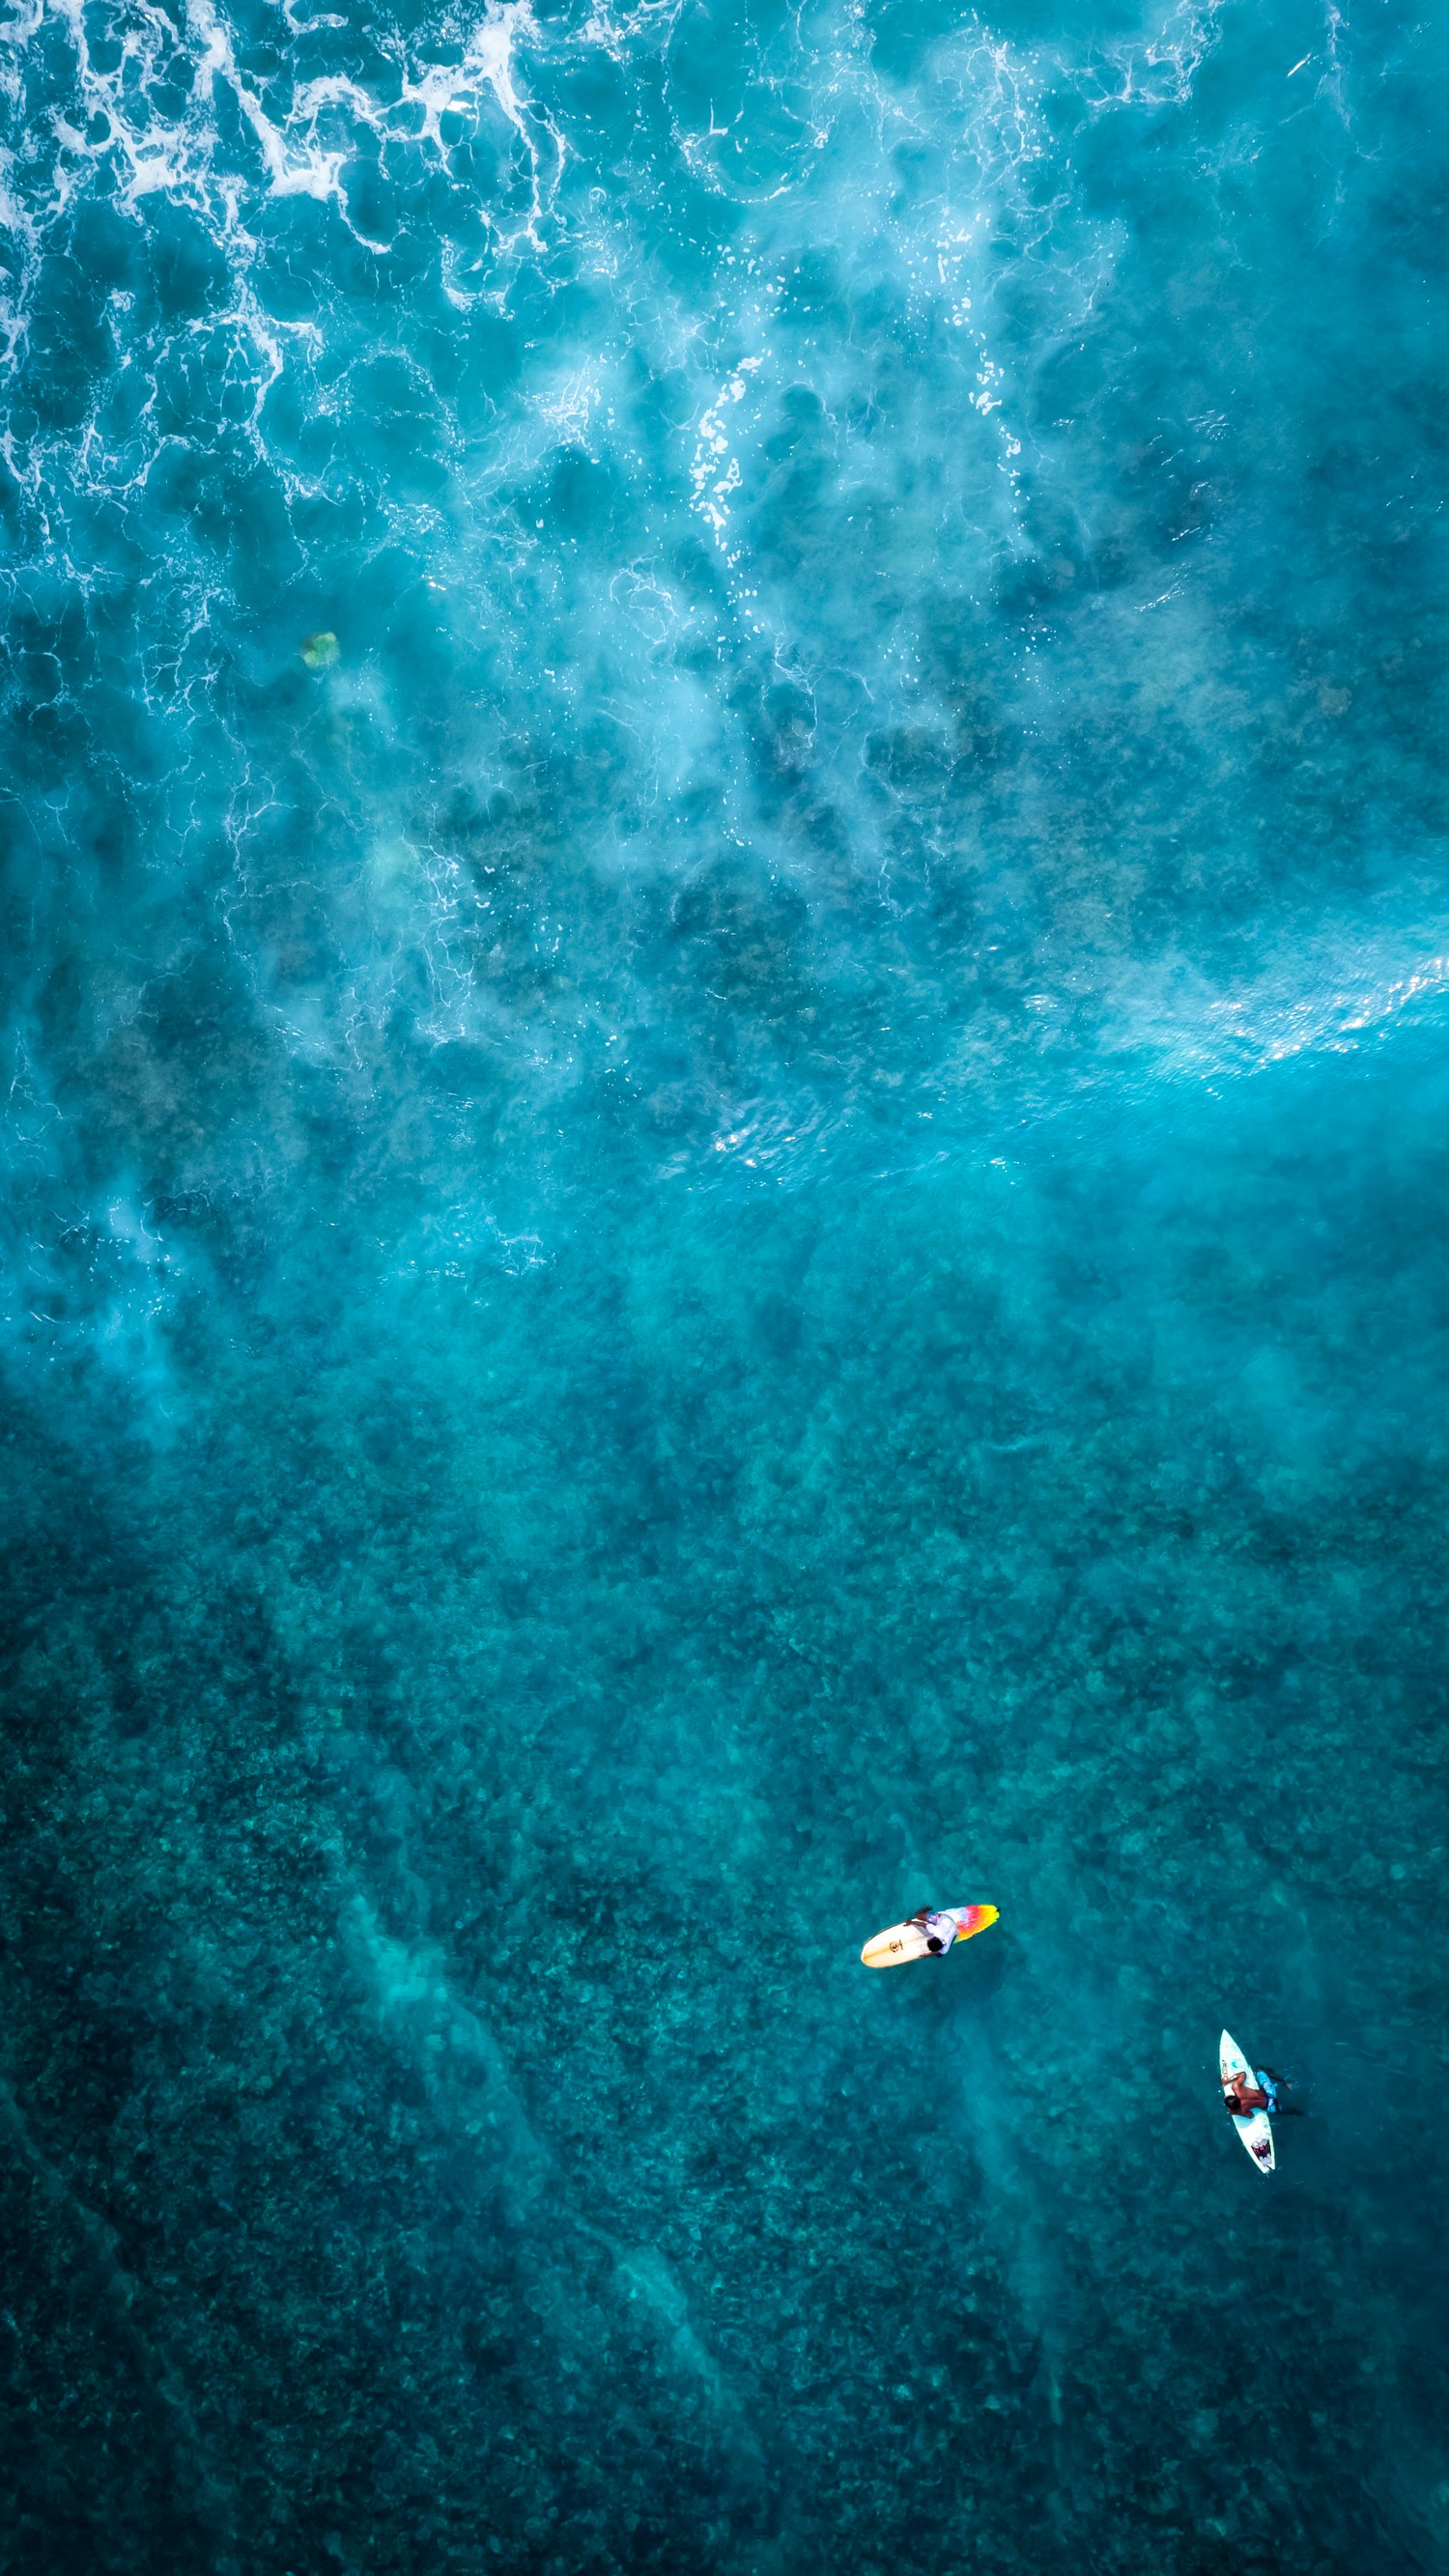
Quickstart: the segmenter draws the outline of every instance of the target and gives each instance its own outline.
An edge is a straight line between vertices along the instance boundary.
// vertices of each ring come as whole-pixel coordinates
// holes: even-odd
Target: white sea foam
[[[83,562],[63,523],[76,498],[142,510],[153,474],[224,385],[227,434],[246,441],[300,531],[307,506],[367,482],[347,443],[381,344],[347,345],[341,315],[282,302],[267,231],[288,200],[318,207],[364,242],[393,219],[360,211],[362,166],[444,184],[448,214],[434,235],[443,300],[461,318],[526,274],[552,292],[585,277],[598,291],[588,343],[529,340],[481,435],[415,347],[389,348],[437,457],[438,498],[368,485],[375,525],[429,583],[460,661],[489,647],[472,764],[480,781],[503,780],[529,726],[568,728],[583,703],[628,745],[629,807],[592,818],[594,865],[620,882],[693,864],[670,807],[702,778],[717,787],[720,850],[815,896],[812,853],[749,797],[743,688],[722,692],[694,662],[712,656],[757,689],[851,696],[849,723],[810,722],[810,774],[840,822],[852,879],[892,921],[910,910],[897,837],[906,827],[932,863],[955,864],[954,827],[920,813],[887,760],[864,769],[864,734],[947,744],[952,718],[932,701],[924,601],[982,590],[1040,553],[1031,490],[1055,474],[1064,516],[1088,545],[1074,480],[1033,411],[1027,357],[1086,330],[1123,252],[1121,225],[1076,201],[1054,138],[1048,91],[1059,83],[1146,114],[1188,92],[1215,37],[1215,8],[1185,6],[1111,57],[1036,55],[973,23],[931,47],[908,77],[885,78],[864,18],[833,13],[751,58],[749,102],[776,135],[777,167],[740,173],[741,112],[691,117],[671,76],[660,94],[678,160],[730,207],[730,228],[699,291],[679,291],[650,248],[654,197],[670,164],[650,147],[615,190],[582,186],[589,136],[570,124],[559,67],[596,51],[628,65],[665,64],[681,23],[675,8],[596,13],[576,35],[536,22],[526,0],[503,0],[463,25],[452,63],[388,38],[378,58],[295,80],[257,53],[219,0],[190,0],[180,26],[151,0],[129,0],[103,69],[80,0],[49,0],[74,52],[75,96],[45,135],[11,137],[0,202],[23,254],[0,346],[23,352],[39,256],[57,221],[103,165],[120,211],[145,227],[162,197],[200,219],[226,260],[227,288],[200,313],[142,335],[118,296],[110,311],[116,366],[76,436],[59,445],[0,427],[0,456],[45,516],[37,559]],[[528,1062],[542,1094],[569,1078],[570,1038],[545,1001],[506,997],[475,972],[490,900],[408,803],[371,818],[418,862],[383,884],[368,862],[322,889],[347,959],[282,992],[260,931],[277,788],[239,759],[223,825],[235,866],[222,908],[262,1010],[306,1062],[357,1078],[417,967],[416,1025],[425,1040],[485,1042]],[[819,404],[809,433],[839,535],[875,511],[894,525],[901,572],[882,554],[868,618],[829,556],[782,569],[774,505],[782,406],[797,393]],[[142,656],[145,704],[184,728],[210,712],[230,606],[215,558],[182,549],[155,574],[171,600]],[[568,447],[605,464],[640,512],[623,561],[566,565],[550,527],[521,523],[518,494],[545,486]],[[351,636],[324,702],[406,768],[406,727]],[[1192,660],[1195,567],[1121,601]],[[511,174],[496,205],[453,177],[459,135],[486,133]],[[691,596],[676,569],[679,491],[720,576],[720,595]],[[670,427],[647,455],[630,423],[638,369],[669,392]],[[21,104],[20,60],[45,23],[38,4],[13,22],[0,63],[6,101]],[[911,426],[882,443],[871,415],[881,358],[899,359],[892,396]],[[810,258],[847,312],[816,329],[802,275]],[[718,1134],[751,1133],[773,1169],[776,1146],[722,1098]],[[939,145],[926,176],[902,188],[902,158],[923,135]],[[814,1113],[795,1098],[779,1124],[791,1147]],[[563,932],[539,922],[537,955],[556,958]],[[534,647],[551,619],[562,639],[545,665]],[[1030,697],[1033,642],[1026,632],[1017,677]]]
[[[1449,953],[1444,952],[1442,927],[1416,943],[1400,932],[1390,937],[1367,926],[1319,929],[1292,943],[1292,963],[1280,923],[1271,962],[1251,962],[1231,984],[1218,982],[1183,958],[1159,967],[1150,978],[1140,975],[1111,996],[1098,1043],[1109,1065],[1129,1053],[1164,1078],[1214,1083],[1262,1074],[1293,1058],[1309,1054],[1354,1054],[1381,1041],[1417,1009],[1437,1003],[1449,989]]]
[[[1165,18],[1126,35],[1116,34],[1089,44],[1082,59],[1059,58],[1083,96],[1097,111],[1154,109],[1183,103],[1191,96],[1200,68],[1216,45],[1223,0],[1182,0]]]
[[[120,202],[132,211],[158,193],[199,213],[235,252],[255,251],[246,218],[257,201],[302,196],[335,203],[348,218],[346,174],[363,135],[449,157],[441,119],[474,116],[486,96],[525,146],[533,168],[532,208],[523,231],[535,238],[558,168],[539,147],[549,139],[546,120],[530,122],[516,72],[516,48],[538,36],[527,0],[496,0],[473,29],[460,65],[413,65],[395,48],[392,81],[376,88],[337,72],[295,83],[276,106],[239,60],[234,28],[214,0],[187,0],[182,30],[151,0],[131,0],[119,25],[120,58],[111,70],[98,67],[81,0],[47,0],[69,32],[76,69],[76,113],[53,121],[54,156],[49,173],[50,215],[59,214],[84,182],[85,164],[104,160],[121,175]],[[232,166],[214,111],[222,90],[229,93],[255,144],[257,168]],[[11,22],[0,38],[11,50],[4,78],[18,103],[19,57],[40,35],[46,11],[38,4]],[[177,114],[173,73],[184,60],[189,97]],[[32,208],[38,198],[33,141],[27,193]],[[341,141],[322,140],[324,123],[340,131]]]

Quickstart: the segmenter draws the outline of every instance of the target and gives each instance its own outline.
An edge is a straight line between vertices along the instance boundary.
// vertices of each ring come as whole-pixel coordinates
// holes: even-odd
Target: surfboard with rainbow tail
[[[928,1932],[917,1918],[885,1928],[866,1943],[861,1953],[862,1963],[871,1968],[891,1967],[934,1954],[928,1948]],[[938,1919],[949,1918],[956,1923],[955,1942],[966,1941],[998,1920],[998,1909],[991,1905],[966,1905],[939,1909]]]

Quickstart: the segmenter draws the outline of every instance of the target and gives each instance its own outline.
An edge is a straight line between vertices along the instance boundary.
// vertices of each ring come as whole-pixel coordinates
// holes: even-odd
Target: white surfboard
[[[918,1922],[910,1921],[887,1927],[865,1944],[861,1954],[862,1963],[873,1968],[884,1968],[931,1955],[943,1955],[929,1952],[927,1935]],[[938,1909],[956,1923],[955,1942],[962,1942],[998,1920],[998,1909],[987,1904]]]
[[[1275,2171],[1275,2155],[1271,2124],[1266,2112],[1260,2111],[1249,2115],[1233,2115],[1233,2124],[1251,2158],[1262,2172]],[[1231,2080],[1244,2075],[1255,2081],[1254,2071],[1225,2029],[1220,2036],[1220,2074],[1225,2093]]]

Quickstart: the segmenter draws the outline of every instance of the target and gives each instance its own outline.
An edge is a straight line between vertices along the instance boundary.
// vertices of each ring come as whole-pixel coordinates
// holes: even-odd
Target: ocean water
[[[1389,0],[1013,0],[990,16],[928,0],[460,0],[24,0],[3,31],[4,1019],[0,1379],[6,1594],[0,1919],[0,2566],[21,2576],[1208,2576],[1426,2576],[1449,2556],[1446,1508],[1449,1503],[1446,18]],[[1297,2083],[1270,2182],[1237,2147],[1214,2084],[1221,2025]],[[870,1977],[860,1943],[914,1905],[972,1899],[1001,1922],[941,1964]]]

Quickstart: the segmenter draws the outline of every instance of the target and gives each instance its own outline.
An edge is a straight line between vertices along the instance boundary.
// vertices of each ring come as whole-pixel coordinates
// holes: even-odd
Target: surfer
[[[927,1949],[931,1954],[941,1956],[950,1948],[958,1937],[959,1926],[954,1915],[921,1907],[910,1919],[925,1935]]]
[[[1265,2112],[1271,2117],[1285,2116],[1296,2107],[1284,2104],[1279,2096],[1287,2080],[1267,2069],[1259,2069],[1253,2076],[1240,2075],[1224,2086],[1224,2105],[1234,2117],[1250,2117],[1259,2112]]]
[[[1246,2075],[1238,2075],[1224,2086],[1224,2103],[1230,2114],[1235,2117],[1250,2117],[1259,2112],[1271,2112],[1275,2106],[1275,2097],[1267,2086]]]

